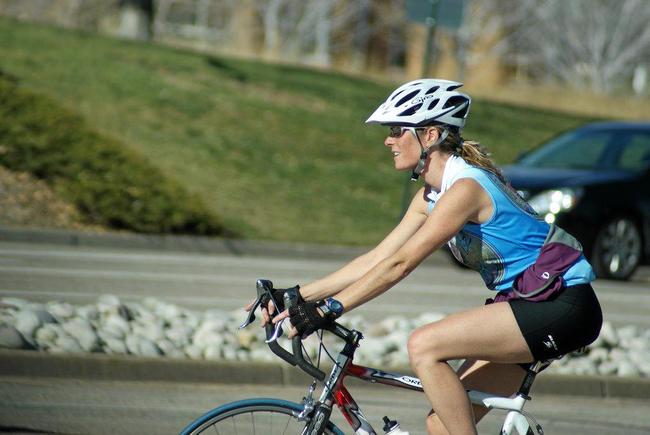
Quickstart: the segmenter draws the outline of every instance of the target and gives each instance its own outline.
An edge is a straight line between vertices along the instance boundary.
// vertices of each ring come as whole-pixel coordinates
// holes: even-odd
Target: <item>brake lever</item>
[[[283,333],[282,327],[282,323],[287,319],[285,318],[284,318],[278,322],[275,326],[273,333],[265,342],[267,344],[277,340]]]
[[[255,321],[256,317],[254,313],[260,305],[262,301],[262,296],[259,296],[255,301],[252,306],[246,319],[239,327],[238,329],[242,329],[246,327]]]

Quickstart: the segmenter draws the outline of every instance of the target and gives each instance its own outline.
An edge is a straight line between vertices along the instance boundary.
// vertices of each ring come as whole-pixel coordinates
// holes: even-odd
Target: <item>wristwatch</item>
[[[339,317],[343,314],[344,308],[342,304],[337,300],[333,298],[326,298],[323,302],[319,307],[323,313],[325,317],[329,317],[335,319]]]

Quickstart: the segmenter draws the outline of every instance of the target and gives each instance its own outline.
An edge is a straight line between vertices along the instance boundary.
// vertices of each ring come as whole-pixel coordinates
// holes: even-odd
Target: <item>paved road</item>
[[[88,303],[94,301],[99,294],[112,293],[127,301],[152,296],[193,308],[220,307],[226,309],[237,309],[253,297],[255,280],[260,277],[269,278],[282,287],[308,281],[323,276],[340,265],[341,261],[294,258],[212,255],[134,250],[128,251],[105,248],[74,247],[62,245],[0,242],[0,295],[23,297],[38,301],[63,300],[75,303]],[[423,265],[404,281],[383,296],[358,309],[357,313],[369,317],[399,314],[417,315],[426,312],[452,312],[482,304],[489,295],[478,274],[452,266],[443,258]],[[650,275],[645,268],[633,282],[596,281],[595,287],[602,303],[606,319],[617,325],[634,324],[650,329]]]
[[[26,244],[2,242],[0,246],[0,295],[21,297],[43,301],[58,299],[78,303],[89,303],[105,292],[129,300],[152,296],[194,308],[219,307],[236,310],[252,297],[255,278],[269,277],[280,285],[289,285],[319,277],[334,269],[341,263],[336,261],[277,257],[243,257],[145,251],[123,251],[105,248],[82,248],[59,245]],[[110,382],[85,382],[61,379],[0,378],[0,427],[14,428],[13,432],[43,430],[65,433],[113,434],[174,433],[199,412],[216,404],[252,396],[280,396],[292,400],[299,399],[305,391],[293,387],[202,385],[171,383]],[[443,259],[425,264],[405,281],[382,297],[359,309],[359,314],[374,317],[393,314],[415,314],[434,311],[449,312],[480,304],[488,294],[476,274],[452,267]],[[568,397],[538,396],[528,409],[536,415],[549,434],[650,434],[650,402]],[[606,318],[617,324],[635,324],[650,328],[650,319],[647,315],[650,299],[646,272],[632,283],[597,282],[596,288],[603,304]],[[426,403],[420,394],[393,389],[387,394],[378,394],[378,389],[354,389],[353,393],[371,420],[377,422],[385,413],[399,419],[412,434],[421,433],[421,419],[426,410]],[[480,427],[481,433],[498,433],[499,414],[487,417]]]
[[[74,380],[49,379],[0,378],[0,432],[17,433],[47,433],[112,435],[135,434],[175,434],[188,422],[217,404],[254,396],[279,397],[294,401],[301,399],[305,392],[304,388],[243,385],[207,385],[157,382],[153,383],[135,382],[82,382]],[[538,419],[547,434],[560,435],[638,435],[650,433],[650,401],[610,400],[573,397],[537,396],[526,408]],[[390,388],[390,394],[376,394],[388,387],[380,386],[373,388],[352,385],[350,390],[366,416],[377,429],[381,429],[381,417],[387,414],[396,419],[413,435],[423,434],[423,417],[428,410],[422,394]],[[496,434],[505,414],[494,410],[479,426],[480,434]],[[346,433],[350,433],[336,409],[333,419]]]

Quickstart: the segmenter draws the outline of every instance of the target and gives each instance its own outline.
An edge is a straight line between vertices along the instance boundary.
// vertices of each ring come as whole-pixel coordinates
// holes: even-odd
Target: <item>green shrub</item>
[[[191,195],[177,183],[167,178],[149,162],[114,139],[91,130],[79,116],[65,109],[50,99],[27,91],[18,86],[16,79],[0,72],[0,163],[10,169],[29,172],[49,183],[65,198],[74,203],[89,223],[146,233],[167,233],[220,234],[224,232],[220,222],[196,195]]]

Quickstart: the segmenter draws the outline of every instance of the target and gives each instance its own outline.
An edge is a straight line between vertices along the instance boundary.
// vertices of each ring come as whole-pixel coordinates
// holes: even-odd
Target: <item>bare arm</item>
[[[486,192],[472,179],[462,179],[457,182],[440,198],[431,214],[420,228],[398,249],[388,257],[379,262],[358,280],[340,292],[337,297],[344,307],[348,311],[370,300],[386,291],[406,276],[429,255],[444,244],[460,230],[467,221],[481,222],[490,211],[492,206]]]
[[[333,273],[323,278],[303,286],[300,291],[301,295],[307,300],[320,300],[336,294],[362,277],[379,263],[394,254],[413,236],[426,220],[426,212],[427,202],[424,196],[424,187],[417,192],[404,216],[400,222],[382,242],[369,252],[354,259]]]

